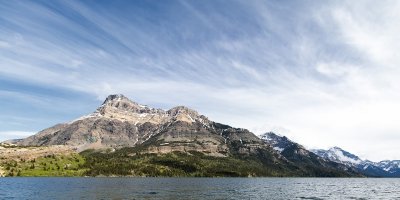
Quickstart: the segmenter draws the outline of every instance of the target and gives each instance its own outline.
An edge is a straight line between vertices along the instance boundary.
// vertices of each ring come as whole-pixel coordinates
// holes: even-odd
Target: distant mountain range
[[[329,176],[375,176],[394,177],[399,175],[399,161],[384,161],[377,163],[361,160],[356,156],[336,147],[328,150],[308,150],[301,145],[290,140],[286,137],[270,132],[258,137],[246,129],[236,128],[209,120],[206,116],[200,114],[196,111],[183,106],[179,106],[166,110],[152,108],[132,101],[123,95],[109,95],[95,112],[72,121],[55,125],[27,138],[9,141],[18,147],[31,146],[48,146],[61,145],[80,153],[81,159],[74,155],[75,160],[86,161],[76,165],[78,171],[71,174],[83,173],[94,176],[100,175],[181,176]],[[24,175],[24,167],[20,167],[7,161],[3,166]],[[60,169],[60,167],[42,163],[45,169]],[[3,160],[7,160],[7,155],[1,155]],[[3,149],[13,147],[3,145]],[[49,173],[44,170],[41,174]],[[46,158],[51,155],[47,152]],[[27,166],[23,162],[21,166]]]
[[[370,177],[400,177],[400,161],[396,160],[390,161],[391,160],[386,160],[378,162],[374,162],[367,160],[362,160],[357,156],[342,149],[338,147],[333,147],[327,150],[319,149],[306,150],[304,147],[290,140],[285,136],[281,136],[276,134],[272,132],[267,132],[259,137],[270,144],[275,150],[279,151],[282,155],[293,154],[298,154],[299,156],[303,154],[313,154],[325,160],[331,161],[337,163],[350,167],[363,174]],[[294,152],[293,149],[297,149]]]
[[[362,160],[357,156],[346,151],[338,147],[334,147],[327,150],[323,150],[319,149],[311,150],[312,151],[319,156],[326,159],[349,166],[356,168],[359,172],[367,176],[382,177],[400,177],[400,160],[386,160],[378,162],[374,162],[367,160]]]

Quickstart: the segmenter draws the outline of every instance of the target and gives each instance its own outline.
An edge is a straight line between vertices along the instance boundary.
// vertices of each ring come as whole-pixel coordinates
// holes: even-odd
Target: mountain
[[[196,111],[183,106],[179,106],[166,110],[152,108],[132,101],[123,95],[111,95],[92,113],[69,122],[55,125],[27,138],[15,142],[17,146],[42,146],[63,145],[74,149],[84,157],[85,164],[77,164],[79,170],[84,170],[87,175],[95,176],[101,175],[170,176],[310,176],[360,176],[346,166],[324,160],[306,150],[300,145],[291,143],[280,152],[276,151],[277,147],[262,139],[245,129],[232,127],[209,120],[206,116],[200,114]],[[47,167],[52,169],[60,167]],[[19,168],[13,171],[23,170]]]
[[[374,162],[367,160],[362,160],[357,156],[353,154],[338,147],[333,147],[327,150],[319,149],[311,150],[316,154],[321,157],[335,162],[343,164],[347,166],[356,168],[358,172],[359,172],[367,176],[378,177],[400,177],[400,161],[395,160],[391,161],[387,160],[378,162]]]
[[[316,170],[320,168],[327,168],[338,169],[351,172],[353,172],[356,170],[352,166],[348,166],[341,163],[332,161],[328,159],[325,159],[310,151],[309,151],[301,145],[290,140],[285,136],[281,136],[276,134],[272,132],[268,132],[260,136],[261,139],[272,146],[274,150],[278,152],[284,157],[290,161],[302,166],[306,168],[312,168]]]
[[[241,143],[236,150],[241,153],[252,152],[259,148],[268,148],[258,137],[244,129],[238,129],[210,121],[207,117],[200,115],[195,111],[183,106],[178,106],[166,111],[159,109],[150,108],[132,101],[122,95],[110,95],[96,111],[90,114],[67,123],[59,124],[39,132],[37,134],[17,142],[18,145],[25,146],[38,146],[63,145],[74,146],[80,151],[88,149],[100,149],[111,148],[116,149],[124,147],[133,147],[146,144],[146,152],[153,153],[163,153],[175,151],[188,151],[193,150],[198,151],[215,156],[225,156],[232,153],[227,146]]]
[[[40,146],[47,145],[64,145],[75,146],[82,150],[89,149],[112,148],[116,148],[134,146],[142,143],[174,123],[199,124],[203,126],[209,126],[209,120],[205,117],[190,109],[182,106],[176,107],[166,111],[159,109],[150,108],[132,101],[122,95],[110,95],[105,100],[101,106],[94,112],[67,123],[59,124],[44,130],[33,136],[26,138],[16,144],[27,146],[32,145]]]

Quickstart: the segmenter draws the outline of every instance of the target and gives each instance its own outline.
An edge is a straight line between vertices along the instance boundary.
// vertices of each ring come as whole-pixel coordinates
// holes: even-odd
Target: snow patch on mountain
[[[358,156],[350,155],[349,154],[349,153],[337,147],[334,147],[330,149],[328,153],[331,157],[336,157],[336,159],[342,162],[346,162],[354,164],[359,164],[363,161],[357,157]],[[345,155],[346,152],[349,155]]]
[[[281,152],[285,149],[283,148],[277,147],[273,147],[274,150]]]

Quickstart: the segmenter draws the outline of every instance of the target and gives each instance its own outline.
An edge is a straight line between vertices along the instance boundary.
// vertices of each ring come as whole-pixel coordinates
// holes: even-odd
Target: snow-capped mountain
[[[272,132],[268,132],[260,136],[260,138],[270,144],[276,150],[280,152],[287,148],[293,144],[294,143],[285,136],[281,136],[276,134]]]
[[[316,150],[310,150],[312,151],[319,156],[330,160],[339,163],[344,164],[348,166],[353,166],[358,165],[363,163],[363,160],[362,160],[357,156],[346,151],[338,147],[333,147],[327,150],[318,149]]]
[[[319,156],[326,159],[339,163],[343,164],[347,166],[356,168],[359,172],[364,174],[368,176],[385,177],[400,177],[400,160],[396,160],[392,161],[388,160],[378,162],[374,162],[367,160],[362,160],[357,156],[353,154],[338,147],[333,147],[327,150],[319,149],[310,150]]]

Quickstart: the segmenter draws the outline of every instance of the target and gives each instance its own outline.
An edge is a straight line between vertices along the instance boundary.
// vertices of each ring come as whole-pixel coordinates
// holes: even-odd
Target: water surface
[[[400,199],[400,179],[347,178],[0,178],[0,199]]]

